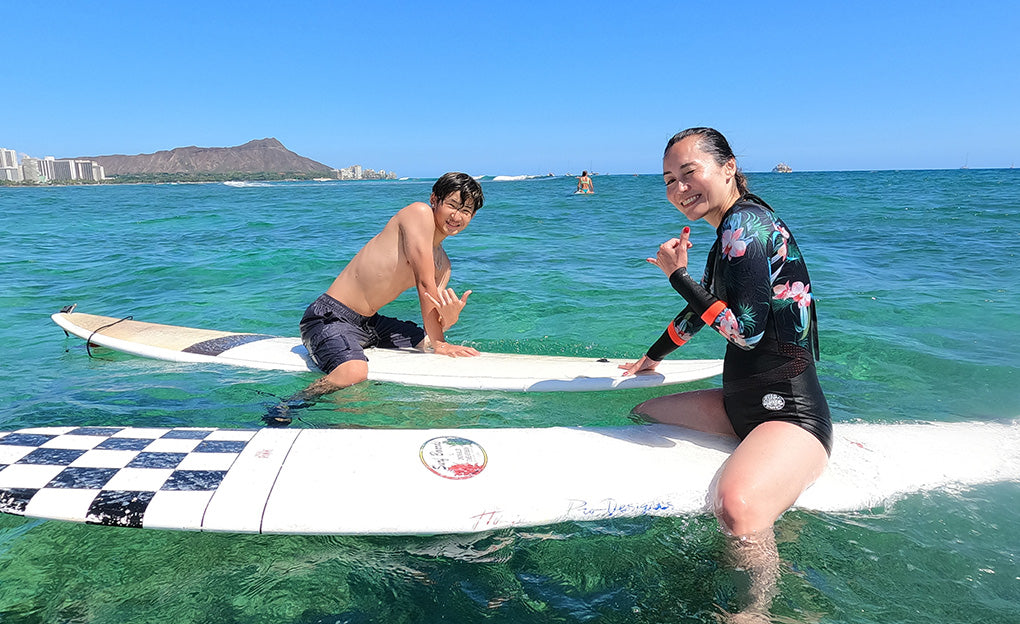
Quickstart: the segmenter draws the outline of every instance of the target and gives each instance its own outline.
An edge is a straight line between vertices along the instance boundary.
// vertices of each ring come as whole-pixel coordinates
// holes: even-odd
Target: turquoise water
[[[73,302],[80,311],[182,325],[293,335],[303,309],[398,207],[427,197],[431,181],[277,183],[240,189],[220,184],[0,189],[0,339],[5,348],[0,375],[0,430],[43,425],[256,426],[267,405],[306,386],[315,376],[147,361],[98,349],[90,360],[81,340],[65,338],[48,315]],[[713,622],[720,608],[733,608],[738,589],[721,561],[724,542],[710,516],[609,521],[436,537],[293,537],[148,531],[76,525],[0,515],[0,621],[7,622],[675,622]],[[1013,170],[751,174],[751,188],[771,202],[794,231],[809,263],[819,307],[823,359],[818,369],[836,420],[865,422],[1011,420],[1020,417],[1020,295],[1020,174]],[[487,203],[466,231],[445,244],[454,268],[451,286],[475,291],[450,339],[491,351],[637,358],[683,305],[657,269],[643,260],[687,222],[666,203],[658,176],[599,176],[593,196],[572,196],[573,177],[484,183]],[[1020,609],[1020,484],[1000,483],[959,491],[915,495],[885,507],[852,514],[786,513],[777,526],[784,571],[772,613],[779,622],[1018,622]],[[629,408],[663,390],[581,394],[526,394],[447,391],[365,383],[304,411],[300,426],[471,427],[629,424]],[[723,338],[704,332],[682,349],[685,357],[722,357]],[[702,222],[693,225],[693,266],[700,268],[714,233]],[[418,318],[417,299],[408,292],[388,308],[395,316]],[[715,378],[689,387],[715,387]]]

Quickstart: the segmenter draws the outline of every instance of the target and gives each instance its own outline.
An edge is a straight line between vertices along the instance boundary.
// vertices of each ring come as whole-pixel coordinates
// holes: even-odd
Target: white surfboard
[[[618,366],[627,360],[616,359],[484,353],[477,357],[455,358],[409,349],[367,349],[370,380],[421,386],[476,390],[537,391],[599,391],[679,384],[722,374],[722,360],[665,360],[651,373],[623,377]],[[252,368],[291,371],[318,371],[299,338],[198,329],[72,312],[60,312],[50,317],[65,331],[100,346],[143,357],[179,362],[218,363]]]
[[[45,427],[0,434],[0,512],[40,518],[144,528],[291,534],[422,534],[457,533],[638,516],[678,516],[706,512],[709,485],[734,446],[730,440],[663,424],[610,428],[403,430],[359,429],[273,429],[241,430],[192,428]],[[796,502],[796,508],[832,512],[867,509],[888,504],[909,493],[1020,479],[1020,422],[1007,423],[835,424],[834,452],[825,474]]]

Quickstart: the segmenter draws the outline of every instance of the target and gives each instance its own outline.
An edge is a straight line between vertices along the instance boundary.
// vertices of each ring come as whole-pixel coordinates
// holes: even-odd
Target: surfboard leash
[[[100,327],[96,329],[91,333],[86,341],[86,349],[87,353],[90,358],[96,357],[91,353],[91,340],[94,335],[98,333],[102,330],[113,326],[117,324],[126,320],[132,320],[133,316],[129,315],[116,321]]]
[[[256,390],[252,390],[257,394],[274,398],[280,403],[274,406],[267,406],[268,414],[262,417],[263,422],[269,427],[285,427],[289,425],[294,421],[300,422],[311,428],[320,428],[319,426],[309,422],[294,414],[291,410],[295,410],[312,406],[315,402],[303,402],[295,403],[294,401],[285,399],[268,391]]]

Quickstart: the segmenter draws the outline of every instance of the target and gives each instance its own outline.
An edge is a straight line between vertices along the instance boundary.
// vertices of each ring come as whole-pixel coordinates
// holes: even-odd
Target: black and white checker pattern
[[[149,519],[156,515],[159,524],[170,524],[181,518],[196,518],[193,528],[199,529],[206,506],[229,469],[254,435],[257,430],[194,428],[50,427],[0,433],[0,511],[13,514],[107,525],[141,527],[150,525]]]

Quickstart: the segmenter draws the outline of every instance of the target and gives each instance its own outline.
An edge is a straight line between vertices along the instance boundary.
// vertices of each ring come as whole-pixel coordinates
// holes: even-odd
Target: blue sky
[[[1010,2],[681,2],[284,2],[29,2],[5,2],[0,12],[0,38],[6,59],[0,66],[0,87],[6,111],[0,119],[0,145],[37,157],[148,153],[183,146],[231,146],[271,135],[296,152],[337,168],[356,164],[409,176],[434,176],[451,169],[479,175],[564,173],[590,169],[605,173],[657,173],[665,140],[684,126],[711,125],[727,134],[746,171],[765,171],[784,160],[796,170],[842,170],[1010,167],[1020,157],[1020,13]]]

